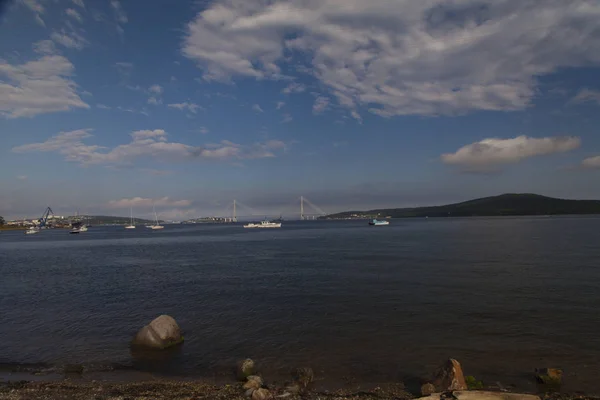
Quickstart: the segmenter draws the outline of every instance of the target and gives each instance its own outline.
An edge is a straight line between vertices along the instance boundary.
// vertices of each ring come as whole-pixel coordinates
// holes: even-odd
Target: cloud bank
[[[237,78],[281,79],[284,66],[292,65],[313,77],[360,121],[359,107],[384,117],[399,115],[450,115],[482,110],[502,111],[521,110],[529,106],[536,92],[536,77],[552,73],[559,68],[600,65],[600,3],[595,0],[566,1],[562,0],[470,0],[450,2],[441,0],[372,0],[283,0],[275,2],[260,0],[218,0],[213,2],[187,25],[181,51],[202,69],[204,79],[227,82]],[[305,86],[295,82],[283,89],[284,93],[301,92]]]
[[[72,79],[74,72],[74,66],[68,59],[60,55],[52,54],[47,54],[36,60],[19,65],[13,65],[0,58],[0,88],[0,114],[8,118],[31,117],[40,114],[70,110],[74,108],[89,108],[89,105],[82,100],[77,92],[77,85]],[[54,49],[48,40],[38,44],[37,49],[41,52],[52,52]]]
[[[130,164],[135,160],[141,158],[175,162],[198,159],[205,160],[252,159],[275,157],[276,153],[285,149],[285,143],[275,140],[247,145],[242,145],[225,140],[215,144],[207,144],[203,146],[193,146],[181,143],[169,141],[167,133],[162,129],[133,131],[130,135],[131,141],[113,148],[108,148],[97,145],[87,145],[83,141],[92,137],[91,129],[82,129],[74,131],[62,132],[41,143],[33,143],[15,147],[11,150],[16,153],[55,152],[63,155],[66,161],[76,162],[84,166],[101,164],[114,165],[125,165]]]

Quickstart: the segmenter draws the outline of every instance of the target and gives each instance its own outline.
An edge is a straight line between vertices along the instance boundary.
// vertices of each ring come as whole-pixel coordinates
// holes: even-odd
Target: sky
[[[154,206],[162,219],[180,219],[230,214],[234,198],[240,215],[299,213],[300,195],[308,199],[307,213],[442,204],[507,193],[533,193],[571,199],[600,199],[600,1],[596,0],[177,0],[17,0],[2,3],[0,22],[0,214],[7,218],[38,217],[48,205],[58,214],[129,215],[131,207],[136,216],[148,217]]]

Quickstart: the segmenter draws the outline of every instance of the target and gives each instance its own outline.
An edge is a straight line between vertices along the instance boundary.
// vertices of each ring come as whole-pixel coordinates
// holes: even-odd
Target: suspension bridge
[[[238,200],[234,200],[228,204],[224,216],[215,217],[227,222],[236,222],[240,219],[249,219],[259,217],[265,218],[267,217],[282,218],[285,216],[292,219],[309,220],[314,220],[321,216],[328,214],[304,196],[300,196],[291,203],[283,207],[276,213],[270,212],[268,213],[260,212]]]

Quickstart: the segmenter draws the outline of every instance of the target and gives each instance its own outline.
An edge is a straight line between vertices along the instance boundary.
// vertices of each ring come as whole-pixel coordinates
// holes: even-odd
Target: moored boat
[[[125,225],[125,229],[136,229],[135,223],[132,212],[132,207],[130,210],[130,225],[126,226]]]
[[[383,226],[391,224],[388,222],[390,221],[382,220],[372,219],[374,220],[369,221],[369,225],[374,226]]]
[[[250,223],[243,226],[245,228],[280,228],[283,224],[279,222],[271,222],[267,220],[264,220],[259,223]]]
[[[164,229],[164,226],[160,225],[158,221],[157,214],[153,204],[153,209],[155,216],[155,222],[153,225],[147,226],[146,227],[151,229],[154,230],[159,230]]]

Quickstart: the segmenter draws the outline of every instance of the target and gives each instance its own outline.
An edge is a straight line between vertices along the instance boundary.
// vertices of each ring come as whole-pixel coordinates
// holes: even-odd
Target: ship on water
[[[266,220],[264,220],[259,223],[250,223],[243,226],[245,228],[279,228],[283,225],[282,224],[281,222],[274,222]]]
[[[389,221],[384,220],[380,220],[374,219],[370,221],[369,220],[369,225],[374,226],[385,226],[390,224]]]

